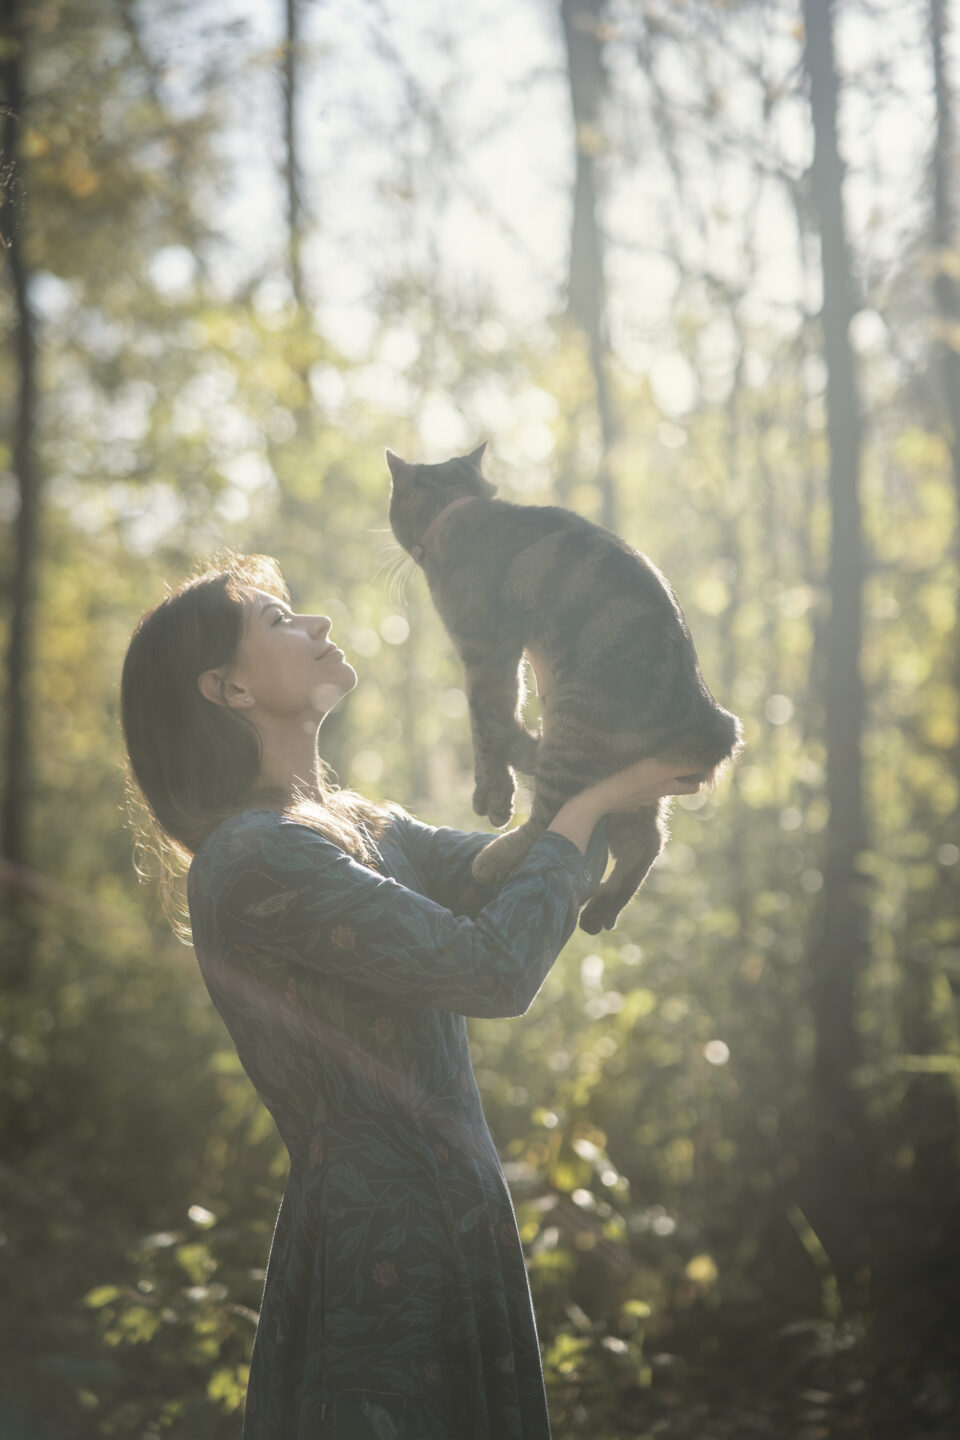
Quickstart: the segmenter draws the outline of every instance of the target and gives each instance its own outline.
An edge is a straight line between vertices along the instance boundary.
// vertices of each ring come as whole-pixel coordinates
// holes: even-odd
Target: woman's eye
[[[283,612],[277,612],[277,618],[271,623],[274,625],[280,624],[282,622],[288,622],[291,617]]]

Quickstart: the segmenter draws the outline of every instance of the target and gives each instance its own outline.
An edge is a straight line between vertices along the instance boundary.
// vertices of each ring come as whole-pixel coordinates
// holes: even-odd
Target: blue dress
[[[471,861],[491,836],[430,828],[405,815],[392,821],[379,840],[380,872],[358,863],[316,831],[271,812],[253,809],[226,820],[201,845],[191,867],[188,890],[195,948],[205,983],[257,1091],[274,1118],[290,1156],[290,1169],[269,1257],[244,1416],[243,1440],[549,1440],[549,1427],[535,1322],[514,1212],[500,1163],[485,1121],[470,1061],[465,1016],[516,1016],[526,1011],[575,925],[579,907],[600,880],[606,855],[599,826],[587,857],[566,837],[546,832],[502,887],[481,886],[471,878]]]

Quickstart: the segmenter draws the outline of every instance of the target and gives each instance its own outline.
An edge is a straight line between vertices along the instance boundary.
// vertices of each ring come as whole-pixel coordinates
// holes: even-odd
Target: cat
[[[433,602],[464,663],[475,761],[474,810],[500,828],[512,818],[516,770],[535,777],[530,819],[493,839],[474,860],[474,875],[481,881],[500,882],[518,865],[565,801],[587,786],[639,760],[654,757],[675,761],[693,778],[710,782],[741,747],[741,721],[718,705],[703,680],[692,638],[669,583],[648,559],[611,532],[563,508],[510,503],[496,498],[497,490],[482,474],[483,444],[469,454],[437,464],[410,464],[389,450],[385,453],[391,475],[390,524],[396,539],[424,570]],[[665,842],[668,800],[635,811],[607,816],[607,844],[616,865],[581,913],[580,926],[591,935],[613,927],[622,908],[640,886]],[[531,662],[540,699],[542,735],[533,735],[523,723],[522,657]]]

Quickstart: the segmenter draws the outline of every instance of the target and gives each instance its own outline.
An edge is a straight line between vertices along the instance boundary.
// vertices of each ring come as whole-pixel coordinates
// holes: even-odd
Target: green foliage
[[[415,271],[383,289],[370,343],[346,356],[318,318],[256,283],[233,291],[216,276],[217,204],[230,180],[216,156],[225,79],[209,73],[189,106],[172,105],[129,21],[145,6],[54,4],[32,34],[27,231],[42,324],[42,417],[37,445],[46,483],[32,690],[36,767],[27,917],[0,916],[3,955],[31,940],[30,981],[4,995],[0,1056],[0,1314],[4,1405],[27,1435],[234,1437],[286,1155],[209,1003],[190,952],[172,941],[148,887],[136,887],[124,819],[116,677],[138,614],[219,545],[277,554],[298,602],[325,610],[362,680],[321,734],[343,782],[404,803],[432,822],[470,828],[471,752],[462,673],[416,572],[398,589],[389,572],[385,444],[413,454],[418,411],[442,391],[474,437],[494,429],[490,473],[510,500],[566,504],[597,519],[597,424],[587,349],[561,322],[511,334],[491,303]],[[745,719],[746,754],[714,794],[680,802],[666,854],[612,935],[574,938],[524,1019],[472,1024],[475,1069],[514,1193],[530,1266],[556,1436],[709,1435],[710,1419],[747,1391],[759,1434],[826,1434],[832,1405],[852,1435],[871,1433],[863,1388],[881,1378],[935,1421],[955,1412],[956,1250],[944,1223],[957,1199],[956,1093],[960,1048],[952,997],[960,980],[956,526],[948,448],[900,371],[873,378],[864,501],[870,550],[863,663],[870,713],[863,747],[872,838],[857,870],[870,906],[872,958],[857,999],[874,1209],[867,1218],[874,1269],[860,1310],[842,1311],[828,1257],[808,1215],[814,1140],[809,1084],[815,1053],[807,959],[823,883],[826,813],[819,656],[827,610],[823,417],[807,414],[797,336],[758,322],[741,339],[754,364],[731,394],[679,416],[660,413],[647,380],[619,362],[609,377],[622,430],[611,461],[622,533],[663,567],[683,603],[711,688]],[[418,342],[400,377],[403,404],[371,381],[391,333]],[[694,290],[671,320],[682,346],[716,313]],[[162,286],[158,261],[180,246],[194,259],[183,286]],[[0,409],[10,419],[17,383],[8,357],[0,363]],[[521,443],[530,426],[545,445],[537,463]],[[13,555],[2,540],[0,581],[8,592]]]

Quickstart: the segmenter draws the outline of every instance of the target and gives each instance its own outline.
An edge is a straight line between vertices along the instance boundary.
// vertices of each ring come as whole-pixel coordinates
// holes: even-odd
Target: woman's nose
[[[319,639],[324,637],[330,629],[332,625],[332,618],[325,616],[314,616],[311,621],[311,631],[314,637]]]

